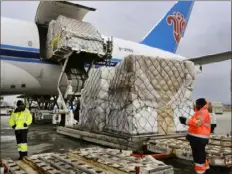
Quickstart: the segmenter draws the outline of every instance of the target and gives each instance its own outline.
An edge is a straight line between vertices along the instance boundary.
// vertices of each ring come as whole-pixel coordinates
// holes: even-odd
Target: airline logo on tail
[[[193,5],[194,5],[194,1],[178,1],[166,14],[158,23],[158,24],[153,27],[151,31],[149,31],[147,35],[144,37],[140,43],[143,44],[147,45],[151,47],[157,48],[174,53],[175,53],[177,49],[181,39],[184,35],[191,13]]]
[[[185,15],[183,15],[179,12],[174,12],[173,15],[171,15],[167,16],[166,20],[168,25],[173,25],[173,35],[175,40],[177,44],[179,43],[182,36],[182,32],[183,33],[186,26],[186,22],[184,16]]]

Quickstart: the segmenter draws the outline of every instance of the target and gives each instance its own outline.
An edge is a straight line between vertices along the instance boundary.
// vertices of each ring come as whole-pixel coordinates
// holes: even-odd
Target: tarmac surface
[[[41,153],[54,152],[61,152],[59,153],[65,152],[70,149],[74,149],[90,147],[95,145],[80,140],[67,137],[57,134],[53,127],[49,124],[44,125],[32,125],[29,130],[28,139],[29,156],[30,155]],[[9,116],[1,116],[1,158],[10,158],[15,161],[18,157],[17,147],[13,130],[9,127],[8,122]],[[162,160],[167,164],[173,165],[175,169],[175,174],[190,174],[194,173],[193,170],[193,166],[192,162],[187,161],[183,160],[171,159]],[[231,113],[227,112],[222,115],[217,115],[217,126],[215,130],[215,134],[226,134],[231,132]],[[232,170],[223,168],[212,168],[211,174],[232,174]]]

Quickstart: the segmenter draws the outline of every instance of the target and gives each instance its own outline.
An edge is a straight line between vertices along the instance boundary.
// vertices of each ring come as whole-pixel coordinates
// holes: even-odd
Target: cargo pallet
[[[79,129],[75,127],[64,127],[60,126],[58,127],[57,128],[57,133],[71,137],[83,140],[94,143],[100,145],[118,149],[138,151],[142,153],[144,148],[146,149],[147,144],[149,140],[154,140],[168,138],[178,138],[183,137],[187,134],[185,133],[180,133],[169,135],[160,135],[156,134],[142,135],[135,135],[131,136],[127,135],[123,136],[124,137],[111,133],[105,133],[103,134],[102,132],[96,133],[83,130]]]
[[[126,150],[131,150],[134,152],[133,156],[141,158],[145,157],[146,152],[149,151],[151,156],[157,159],[168,158],[173,157],[178,158],[184,160],[192,161],[191,149],[189,147],[186,151],[184,146],[188,146],[188,142],[185,138],[186,133],[179,133],[171,135],[156,135],[158,134],[150,135],[135,135],[130,137],[125,135],[124,138],[115,136],[117,135],[90,132],[78,129],[74,127],[57,127],[57,133],[71,137],[83,140],[107,147]],[[230,167],[232,166],[232,146],[231,137],[215,135],[211,135],[209,147],[208,154],[211,166]],[[163,141],[168,141],[177,142],[177,144],[168,143],[158,144]],[[181,147],[180,143],[183,143]]]
[[[50,153],[28,156],[30,157],[26,157],[21,161],[15,162],[10,159],[4,159],[3,162],[8,170],[10,172],[14,174],[36,174],[40,173],[45,174],[94,174],[132,174],[130,173],[139,174],[145,174],[149,173],[158,174],[174,174],[174,170],[172,166],[164,164],[163,162],[156,160],[152,157],[148,157],[141,159],[131,156],[131,151],[123,151],[112,149],[108,149],[97,147],[92,148],[87,148],[78,150],[74,150],[64,154],[54,153]]]
[[[193,161],[192,153],[191,148],[188,141],[186,139],[182,138],[176,138],[178,139],[171,138],[173,139],[152,140],[149,141],[147,147],[148,150],[154,153],[160,153],[172,156],[174,156],[177,158],[184,160]],[[230,138],[225,138],[225,136],[220,136],[224,138],[215,140],[215,138],[214,134],[210,139],[209,143],[206,147],[207,158],[209,159],[209,162],[211,166],[225,167],[230,168],[232,165],[232,149],[231,142]],[[215,146],[215,141],[221,142],[216,144]]]

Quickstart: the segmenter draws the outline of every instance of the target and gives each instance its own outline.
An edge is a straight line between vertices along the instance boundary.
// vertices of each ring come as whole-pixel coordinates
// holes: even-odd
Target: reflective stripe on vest
[[[202,167],[204,167],[204,164],[195,163],[195,166]]]
[[[212,125],[210,124],[204,123],[203,125],[207,127],[210,127]]]
[[[17,128],[16,126],[15,130],[24,130],[29,128],[27,127]]]

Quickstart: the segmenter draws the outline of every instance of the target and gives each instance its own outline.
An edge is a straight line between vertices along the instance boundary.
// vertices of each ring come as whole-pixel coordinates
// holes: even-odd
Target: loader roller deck
[[[141,171],[141,174],[145,174],[149,173],[156,174],[194,174],[193,165],[188,162],[190,161],[177,160],[170,162],[165,160],[159,161],[154,159],[150,156],[143,156],[143,160],[139,157],[136,158],[131,155],[131,151],[123,151],[112,149],[105,149],[97,147],[93,148],[88,148],[76,150],[73,150],[63,154],[57,153],[46,153],[34,155],[27,157],[20,161],[14,161],[10,159],[4,159],[2,160],[8,171],[7,173],[18,174],[73,174],[71,173],[84,174],[132,174],[132,173],[136,174],[136,171]],[[217,173],[229,174],[229,168],[216,168],[215,166],[211,166],[212,174]],[[183,164],[187,166],[183,168],[172,168],[173,163]]]
[[[119,149],[132,150],[141,154],[145,153],[147,150],[152,153],[159,154],[164,157],[160,158],[167,158],[174,157],[178,159],[192,161],[192,155],[190,147],[188,146],[188,142],[185,137],[186,133],[180,133],[172,135],[149,135],[151,136],[140,135],[129,137],[120,138],[111,134],[94,133],[82,130],[72,127],[58,127],[56,131],[60,134],[79,139],[94,143],[106,147],[116,148]],[[206,149],[211,166],[228,167],[227,168],[232,166],[231,136],[228,137],[223,135],[211,135],[210,139],[209,144]]]
[[[209,143],[206,147],[206,151],[207,157],[211,166],[231,167],[232,165],[232,151],[231,140],[231,136],[217,135],[211,135],[209,142]],[[170,139],[152,140],[148,141],[147,149],[152,152],[155,153],[161,153],[163,154],[175,156],[177,158],[184,160],[193,161],[193,158],[191,148],[188,141],[184,138],[175,138],[177,139],[172,138],[174,139]],[[216,144],[215,146],[215,142],[217,142]]]
[[[119,150],[111,149],[106,149],[98,147],[91,148],[87,148],[76,150],[70,151],[64,154],[56,153],[49,153],[34,155],[25,158],[21,161],[14,162],[10,159],[4,159],[3,162],[8,169],[10,173],[17,174],[73,174],[124,174],[135,173],[139,171],[141,172],[140,174],[150,173],[159,174],[174,174],[174,170],[172,166],[164,164],[163,162],[156,160],[151,157],[149,158],[139,159],[130,155],[132,151],[124,151],[120,152]]]

